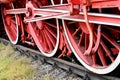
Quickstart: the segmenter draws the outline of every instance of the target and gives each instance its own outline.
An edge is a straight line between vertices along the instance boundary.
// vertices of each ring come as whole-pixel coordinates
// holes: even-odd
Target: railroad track
[[[32,49],[26,47],[18,44],[19,45],[14,45],[10,43],[7,39],[0,38],[0,42],[3,42],[5,44],[10,44],[18,51],[22,54],[27,55],[29,57],[31,57],[36,60],[36,59],[39,60],[40,60],[44,63],[46,63],[52,65],[56,67],[56,66],[66,71],[70,74],[73,73],[81,77],[82,80],[120,80],[120,78],[115,77],[111,76],[100,75],[92,73],[83,67],[83,66],[73,63],[60,59],[56,58],[50,58],[46,57],[41,54],[40,53],[39,51]]]

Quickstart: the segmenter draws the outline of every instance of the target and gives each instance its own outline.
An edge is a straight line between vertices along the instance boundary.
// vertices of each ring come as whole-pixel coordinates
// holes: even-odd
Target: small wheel
[[[42,54],[48,57],[52,57],[56,52],[58,48],[59,42],[59,27],[58,20],[56,19],[47,19],[49,20],[45,20],[33,22],[28,23],[30,24],[28,25],[33,27],[32,28],[35,34],[32,36],[38,48],[41,52]],[[33,0],[32,4],[35,5],[33,6],[37,8],[41,6],[46,6],[52,4],[46,0],[42,1],[43,0],[35,2]],[[45,1],[45,5],[44,3]]]
[[[9,9],[14,9],[14,7],[12,3],[8,3],[10,4],[6,4],[2,5],[2,9],[1,7],[2,13],[2,17],[4,26],[6,33],[8,36],[8,37],[11,42],[11,43],[16,44],[18,41],[19,33],[17,21],[18,16],[17,16],[13,14],[6,14],[6,10]]]
[[[93,31],[93,36],[94,36],[93,40],[94,44],[90,55],[84,55],[85,52],[88,47],[89,43],[89,41],[88,41],[90,37],[89,36],[89,32],[87,28],[85,27],[85,23],[76,22],[72,21],[64,21],[63,19],[63,26],[65,33],[66,37],[71,48],[76,57],[77,57],[78,61],[82,63],[86,68],[95,73],[100,74],[105,74],[109,73],[115,69],[119,64],[120,60],[120,46],[119,42],[120,38],[120,29],[117,27],[106,26],[94,24],[92,25]]]

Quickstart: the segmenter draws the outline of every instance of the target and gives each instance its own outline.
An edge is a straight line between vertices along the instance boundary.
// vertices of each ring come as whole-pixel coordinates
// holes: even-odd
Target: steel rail
[[[110,76],[106,76],[95,74],[89,71],[82,66],[77,64],[66,61],[61,59],[55,58],[51,57],[53,58],[50,58],[43,56],[40,52],[33,49],[28,48],[18,44],[19,45],[14,45],[9,42],[8,40],[1,38],[0,37],[0,42],[3,42],[5,44],[11,44],[15,49],[21,53],[26,55],[30,57],[33,57],[35,59],[36,58],[41,60],[42,61],[55,66],[60,67],[60,68],[65,70],[69,72],[71,72],[80,76],[85,80],[120,80],[120,78]]]

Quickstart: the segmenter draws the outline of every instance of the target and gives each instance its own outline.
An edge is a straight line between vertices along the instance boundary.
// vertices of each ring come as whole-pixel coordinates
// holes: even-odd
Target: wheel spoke
[[[13,31],[11,32],[10,32],[13,38],[12,39],[16,38],[17,36],[16,32],[17,34],[17,32],[15,28],[16,24],[15,26],[12,22],[10,26],[12,26],[9,28]]]
[[[98,66],[97,61],[97,55],[95,53],[93,56],[92,54],[93,66],[96,67]]]
[[[47,41],[48,37],[47,39],[45,35],[46,33],[43,31],[41,31],[42,36],[41,34],[42,38],[43,36],[43,48],[45,52],[49,52],[49,43]]]
[[[45,28],[51,35],[52,36],[56,39],[57,39],[57,35],[55,31],[54,33],[54,29],[49,28],[51,27],[46,26]]]
[[[89,42],[89,35],[87,34],[85,34],[85,50],[87,50],[87,49],[89,45],[88,46]]]
[[[83,44],[85,35],[82,31],[82,34],[79,36],[81,36],[79,41],[78,44],[79,47]]]
[[[106,59],[105,60],[105,55],[102,53],[104,53],[101,47],[101,45],[98,50],[98,54],[101,62],[103,66],[107,66]]]
[[[76,30],[72,35],[73,37],[80,31],[80,27],[77,29]]]
[[[112,55],[110,51],[102,40],[101,41],[100,43],[105,52],[106,52],[107,56],[109,56],[112,62],[114,61],[114,57]]]
[[[48,22],[46,22],[47,25],[56,29],[57,29],[56,25],[52,24]]]
[[[108,41],[115,47],[119,50],[120,50],[120,46],[118,45],[114,39],[110,38],[107,34],[103,33],[102,32],[103,37]]]
[[[102,26],[111,31],[113,31],[119,33],[120,33],[120,28],[115,27],[117,28],[114,27],[114,28],[106,26]]]
[[[37,27],[34,27],[34,31],[35,31],[38,38],[39,38],[39,42],[43,45],[43,40],[44,42],[43,37],[41,33],[41,31],[39,31]],[[35,24],[32,25],[32,22],[31,25],[33,26],[35,26]]]
[[[56,41],[55,40],[50,34],[50,33],[46,31],[46,34],[50,40],[53,46],[55,46]]]
[[[98,27],[97,32],[98,30],[97,35],[95,31],[94,33],[94,43],[95,45],[92,50],[93,55],[97,50],[99,46],[101,37],[101,25],[98,25]]]
[[[17,33],[16,26],[16,24],[15,24],[12,22],[11,21],[10,30],[11,28],[13,32],[11,32],[15,34],[13,35],[18,35],[14,33]]]
[[[52,43],[51,43],[49,38],[46,34],[46,32],[44,32],[45,38],[48,46],[51,52],[53,49]]]

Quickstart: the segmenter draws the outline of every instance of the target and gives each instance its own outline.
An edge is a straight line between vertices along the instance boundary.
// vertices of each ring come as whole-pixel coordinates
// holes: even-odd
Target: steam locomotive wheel
[[[7,34],[9,39],[11,42],[11,43],[16,44],[18,42],[19,32],[18,28],[17,19],[18,17],[16,15],[12,14],[6,14],[6,10],[9,9],[14,9],[14,7],[12,3],[7,4],[3,5],[1,9],[2,11],[2,17],[5,29],[6,33]]]
[[[33,37],[35,41],[37,46],[43,55],[47,56],[48,57],[52,57],[56,52],[58,48],[59,42],[59,27],[58,20],[56,19],[50,19],[46,20],[38,21],[34,22],[30,22],[29,25],[32,26],[35,34]],[[32,2],[35,7],[45,6],[49,4],[50,3],[46,3],[49,2],[44,0],[45,1],[41,1],[43,0],[35,2],[34,1]],[[34,37],[35,36],[37,37]]]
[[[98,74],[106,74],[112,71],[119,65],[120,56],[119,52],[120,54],[120,43],[119,45],[120,36],[119,38],[120,32],[118,27],[116,27],[107,26],[95,25],[93,27],[93,34],[94,38],[93,40],[94,44],[92,49],[90,55],[86,55],[84,54],[89,44],[88,39],[89,41],[89,33],[87,29],[87,28],[83,27],[85,26],[83,25],[82,26],[80,22],[64,21],[63,19],[63,26],[65,33],[66,37],[71,48],[73,52],[77,58],[79,62],[81,62],[83,66],[84,66],[91,71]],[[82,23],[82,25],[83,24],[85,23]]]

